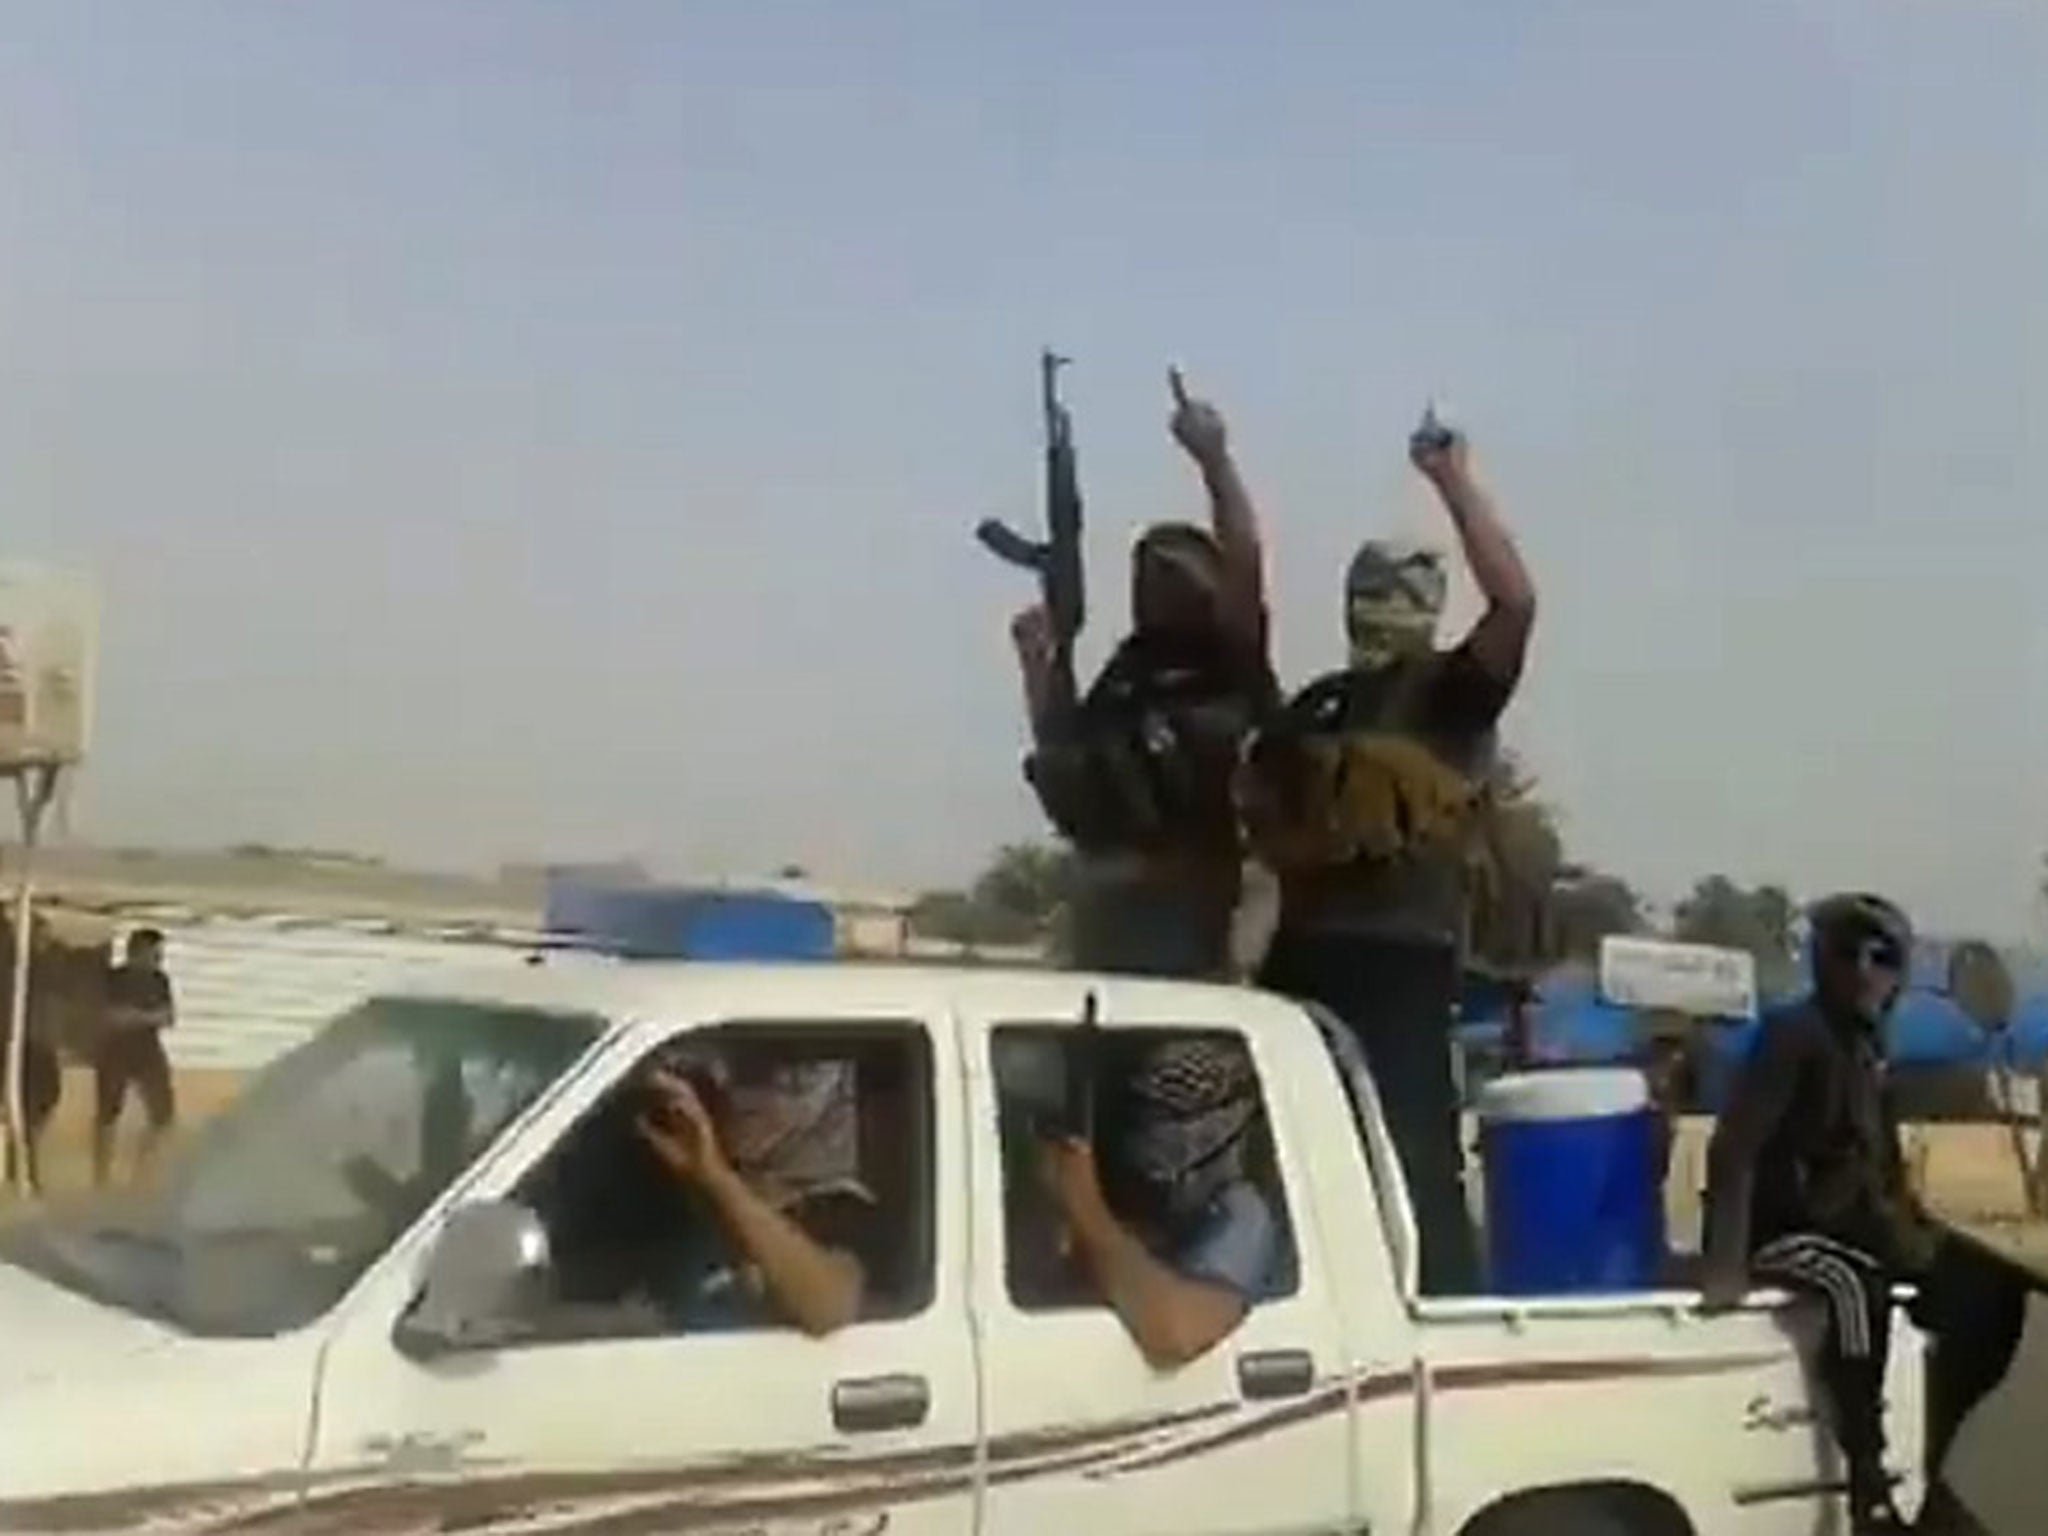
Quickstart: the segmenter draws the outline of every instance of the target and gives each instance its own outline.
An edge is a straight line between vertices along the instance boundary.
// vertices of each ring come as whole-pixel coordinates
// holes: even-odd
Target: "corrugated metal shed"
[[[166,1041],[174,1062],[183,1069],[252,1071],[307,1038],[321,1024],[371,992],[404,984],[409,978],[525,963],[544,950],[551,966],[620,963],[570,934],[477,921],[274,912],[229,914],[156,901],[46,908],[52,922],[120,945],[135,927],[154,926],[166,934],[166,964],[177,992],[180,1020]],[[767,933],[745,920],[763,915],[741,905],[739,935],[697,927],[698,953],[708,959],[725,952],[825,955],[832,951],[832,914],[813,904],[782,897],[764,905],[775,919]],[[949,963],[1043,964],[1037,949],[969,950],[890,934],[839,945],[842,952]],[[735,914],[725,902],[713,915],[730,920]]]
[[[166,932],[166,962],[178,999],[178,1023],[165,1039],[173,1061],[180,1068],[249,1071],[305,1040],[325,1021],[368,994],[413,977],[528,963],[534,949],[513,933],[402,931],[378,921],[338,922],[285,917],[179,921],[175,914],[158,912],[146,917],[124,913],[123,930],[148,922]],[[602,956],[559,950],[548,957],[551,965],[616,963]]]

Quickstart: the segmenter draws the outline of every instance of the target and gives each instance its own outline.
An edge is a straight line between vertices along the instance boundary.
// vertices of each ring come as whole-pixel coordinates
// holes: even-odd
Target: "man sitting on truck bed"
[[[1273,1210],[1246,1174],[1245,1151],[1261,1109],[1256,1076],[1247,1054],[1233,1041],[1181,1036],[1148,1049],[1124,1086],[1105,1138],[1107,1171],[1099,1170],[1094,1144],[1075,1137],[1046,1143],[1044,1174],[1081,1263],[1151,1366],[1169,1370],[1204,1354],[1237,1328],[1249,1308],[1271,1293],[1280,1259],[1281,1238]]]
[[[1853,1530],[1861,1534],[1905,1529],[1892,1504],[1884,1458],[1883,1395],[1895,1281],[1918,1282],[1915,1321],[1934,1337],[1929,1373],[1928,1504],[1918,1529],[1974,1529],[1944,1480],[1945,1459],[1966,1414],[1999,1383],[2016,1348],[2025,1306],[2024,1287],[1969,1246],[1943,1233],[1921,1212],[1907,1184],[1892,1108],[1885,1093],[1882,1025],[1903,989],[1911,945],[1911,929],[1902,911],[1881,897],[1855,893],[1825,899],[1812,912],[1813,997],[1768,1017],[1718,1125],[1710,1151],[1705,1302],[1711,1309],[1737,1304],[1753,1276],[1817,1295],[1827,1307],[1819,1371],[1849,1472]]]

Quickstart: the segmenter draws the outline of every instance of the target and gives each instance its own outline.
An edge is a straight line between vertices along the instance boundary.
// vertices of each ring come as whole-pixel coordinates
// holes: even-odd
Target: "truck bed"
[[[1699,1290],[1678,1288],[1616,1293],[1544,1296],[1510,1296],[1488,1295],[1448,1298],[1417,1297],[1411,1301],[1411,1312],[1420,1321],[1434,1323],[1507,1323],[1512,1325],[1538,1319],[1610,1319],[1635,1316],[1655,1316],[1672,1320],[1711,1324],[1717,1317],[1772,1314],[1797,1304],[1798,1298],[1780,1287],[1754,1289],[1739,1306],[1721,1314],[1703,1314]],[[1894,1301],[1905,1307],[1916,1295],[1913,1286],[1901,1285],[1894,1288]]]

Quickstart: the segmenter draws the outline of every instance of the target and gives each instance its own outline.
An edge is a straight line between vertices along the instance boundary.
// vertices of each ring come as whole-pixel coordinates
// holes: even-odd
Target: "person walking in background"
[[[131,1085],[141,1098],[148,1121],[134,1164],[138,1177],[148,1169],[175,1117],[173,1078],[162,1035],[176,1022],[173,988],[163,965],[164,937],[159,930],[142,927],[129,935],[123,964],[108,972],[104,1028],[95,1050],[96,1098],[93,1151],[95,1182],[103,1186],[110,1180],[117,1126]]]
[[[1067,913],[1067,961],[1080,969],[1222,979],[1232,974],[1233,921],[1242,893],[1243,854],[1231,786],[1244,739],[1255,720],[1278,700],[1268,656],[1263,560],[1255,514],[1227,442],[1224,419],[1211,405],[1188,396],[1176,371],[1170,432],[1196,465],[1209,492],[1211,527],[1163,523],[1147,528],[1132,553],[1132,629],[1079,703],[1062,705],[1053,618],[1041,604],[1025,611],[1012,623],[1035,746],[1026,770],[1050,821],[1077,851],[1075,878]]]
[[[1242,808],[1253,850],[1280,876],[1280,916],[1260,979],[1270,989],[1321,1005],[1349,1024],[1373,1069],[1418,1210],[1423,1288],[1431,1294],[1456,1294],[1478,1283],[1476,1244],[1465,1196],[1451,1039],[1470,909],[1469,875],[1482,828],[1497,724],[1520,680],[1536,611],[1535,589],[1511,539],[1474,473],[1465,439],[1439,426],[1431,414],[1410,441],[1410,461],[1439,494],[1487,607],[1472,631],[1448,651],[1433,643],[1448,589],[1442,558],[1432,550],[1375,540],[1364,543],[1348,569],[1345,596],[1350,665],[1305,687],[1250,745],[1241,782]]]

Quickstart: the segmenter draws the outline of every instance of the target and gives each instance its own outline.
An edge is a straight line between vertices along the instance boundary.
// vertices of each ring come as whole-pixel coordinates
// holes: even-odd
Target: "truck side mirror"
[[[550,1245],[545,1227],[534,1210],[513,1200],[488,1200],[460,1206],[447,1217],[426,1259],[417,1296],[396,1327],[396,1342],[409,1356],[428,1358],[466,1349],[485,1348],[504,1342],[535,1309],[550,1266]]]

